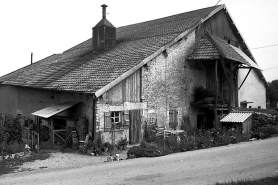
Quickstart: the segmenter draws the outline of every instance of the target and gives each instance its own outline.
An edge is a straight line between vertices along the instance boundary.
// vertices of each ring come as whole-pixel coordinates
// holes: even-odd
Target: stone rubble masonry
[[[204,70],[203,71],[192,68],[186,58],[192,50],[195,43],[195,32],[192,32],[188,37],[178,42],[157,57],[148,63],[146,67],[143,68],[142,73],[142,89],[143,99],[148,105],[148,110],[156,113],[158,125],[168,127],[169,113],[170,109],[178,110],[178,116],[179,128],[183,117],[189,117],[191,124],[195,125],[197,121],[196,110],[191,109],[190,104],[193,100],[193,89],[195,85],[201,85],[205,87],[206,81],[206,74]]]
[[[143,112],[147,112],[156,116],[158,125],[169,127],[168,123],[169,117],[169,110],[173,109],[178,111],[178,128],[181,125],[183,117],[189,117],[190,123],[192,126],[196,126],[197,122],[197,110],[193,109],[190,104],[193,100],[193,88],[196,86],[201,86],[205,87],[206,83],[206,71],[194,68],[186,58],[189,55],[193,48],[195,43],[195,32],[192,32],[188,37],[179,41],[148,63],[146,66],[142,67],[142,97],[143,103],[147,103],[148,110]],[[96,117],[98,131],[104,131],[104,112],[110,111],[109,110],[110,105],[101,98],[100,98],[97,104]],[[149,114],[144,114],[146,121],[148,118]]]

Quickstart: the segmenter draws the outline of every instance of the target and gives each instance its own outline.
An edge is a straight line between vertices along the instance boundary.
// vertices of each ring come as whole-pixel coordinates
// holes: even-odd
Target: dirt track
[[[14,174],[5,175],[0,177],[0,184],[89,184],[176,184],[203,184],[207,185],[216,182],[249,178],[258,178],[276,175],[278,170],[278,138],[264,140],[220,147],[175,154],[156,158],[143,158],[107,163],[100,163],[80,168],[71,168],[30,172],[25,172]]]

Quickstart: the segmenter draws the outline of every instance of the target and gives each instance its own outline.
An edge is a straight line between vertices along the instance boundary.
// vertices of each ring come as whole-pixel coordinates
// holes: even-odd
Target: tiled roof
[[[248,56],[243,53],[240,49],[233,46],[227,43],[227,41],[226,41],[208,33],[206,35],[201,38],[192,52],[188,57],[188,59],[193,59],[197,60],[200,59],[205,60],[220,59],[222,54],[223,58],[242,63],[243,64],[253,67],[258,68],[257,64],[252,61]]]
[[[188,59],[192,59],[199,60],[197,59],[205,60],[220,59],[220,54],[213,44],[212,43],[207,37],[208,36],[203,36],[196,45],[193,51],[188,57]]]
[[[137,65],[146,58],[174,39],[180,34],[198,23],[219,6],[215,6],[202,9],[145,22],[121,27],[117,28],[116,39],[116,44],[106,51],[93,53],[91,47],[92,41],[90,39],[67,50],[60,54],[55,54],[33,64],[20,69],[4,76],[0,78],[0,83],[14,85],[38,88],[71,91],[93,93],[119,77],[119,76]]]

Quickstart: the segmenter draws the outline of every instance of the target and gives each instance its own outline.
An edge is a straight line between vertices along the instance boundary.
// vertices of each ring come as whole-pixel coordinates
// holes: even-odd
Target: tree
[[[269,87],[267,87],[266,92],[267,100],[271,101],[269,102],[278,101],[278,80],[275,80],[273,81],[270,83],[269,82]]]

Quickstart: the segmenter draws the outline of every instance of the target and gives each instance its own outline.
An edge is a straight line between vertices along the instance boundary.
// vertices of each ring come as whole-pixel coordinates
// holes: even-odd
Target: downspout
[[[92,110],[93,108],[92,112],[93,110],[92,120],[93,118],[92,122],[93,120],[92,130],[92,132],[93,136],[92,134],[93,141],[96,141],[97,137],[96,136],[96,107],[97,99],[94,93],[93,95],[93,105]]]

